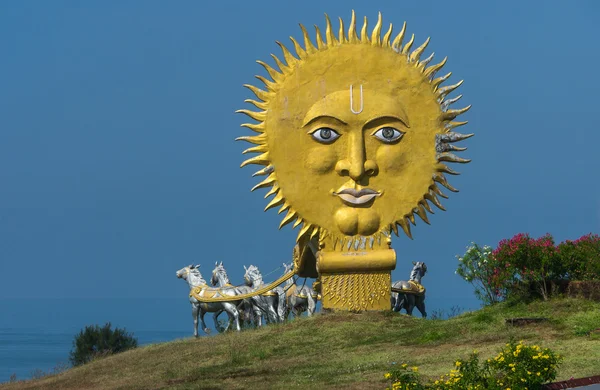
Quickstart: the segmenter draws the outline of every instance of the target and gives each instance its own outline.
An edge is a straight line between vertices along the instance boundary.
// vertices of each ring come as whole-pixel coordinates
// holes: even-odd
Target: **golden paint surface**
[[[276,172],[278,184],[285,199],[303,219],[336,235],[352,236],[357,235],[369,236],[409,214],[428,190],[436,169],[435,146],[435,134],[440,131],[440,108],[428,80],[424,78],[421,71],[407,62],[405,57],[389,49],[362,44],[338,46],[311,56],[281,83],[275,98],[270,102],[265,124],[270,160]],[[370,188],[382,194],[366,204],[350,205],[332,193],[346,187],[355,189]],[[398,141],[388,144],[373,135],[385,128],[392,128],[404,133]],[[323,128],[334,130],[340,136],[329,144],[315,140],[311,134]],[[350,88],[352,84],[354,109],[358,111],[361,102],[360,89],[362,85],[362,112],[355,114],[350,110]]]

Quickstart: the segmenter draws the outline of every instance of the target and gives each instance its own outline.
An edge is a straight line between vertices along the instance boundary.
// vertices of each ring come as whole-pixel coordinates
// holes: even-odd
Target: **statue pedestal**
[[[331,251],[319,251],[317,255],[317,269],[320,276],[321,292],[323,309],[358,311],[381,310],[390,310],[391,286],[391,271],[395,268],[396,256],[394,249],[380,249],[375,250],[335,252]]]

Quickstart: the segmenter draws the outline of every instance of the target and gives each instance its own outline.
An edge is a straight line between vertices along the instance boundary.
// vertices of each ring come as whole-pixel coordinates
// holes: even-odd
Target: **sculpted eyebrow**
[[[304,124],[303,123],[303,127],[305,127],[317,121],[322,119],[326,119],[333,120],[339,122],[344,125],[347,125],[347,123],[335,117],[327,115],[320,115],[318,116],[313,118],[309,120]]]
[[[385,115],[383,116],[377,117],[367,121],[365,125],[367,126],[373,123],[373,122],[384,121],[395,120],[400,122],[406,126],[408,128],[410,128],[410,125],[408,124],[408,120],[406,120],[397,116],[393,115]]]

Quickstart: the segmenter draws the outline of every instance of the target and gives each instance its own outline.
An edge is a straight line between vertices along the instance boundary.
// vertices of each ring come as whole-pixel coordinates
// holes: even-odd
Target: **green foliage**
[[[456,273],[475,287],[475,294],[480,301],[487,305],[496,303],[504,299],[510,287],[514,282],[514,276],[510,269],[501,264],[493,254],[492,248],[486,245],[482,247],[473,242],[468,248],[463,256],[456,255],[459,261]]]
[[[494,357],[480,364],[478,352],[474,351],[467,360],[458,359],[455,363],[455,367],[437,379],[424,383],[418,373],[418,367],[408,368],[408,364],[403,364],[398,367],[394,366],[384,377],[389,381],[390,385],[387,389],[394,390],[423,390],[427,389],[438,390],[490,389],[494,390],[507,389],[541,389],[542,385],[555,379],[558,366],[562,360],[560,356],[547,348],[543,349],[536,345],[529,346],[522,342],[516,343],[510,342]]]
[[[559,244],[556,249],[559,260],[564,268],[563,275],[571,280],[600,280],[600,236],[591,233],[581,237],[575,241],[567,240]]]
[[[560,356],[548,348],[543,349],[536,345],[528,346],[522,342],[516,343],[512,342],[507,344],[499,354],[492,359],[488,359],[487,366],[495,373],[496,381],[500,388],[509,388],[516,389],[526,387],[530,389],[540,389],[542,385],[555,379],[557,372],[557,368],[562,360]]]
[[[467,247],[466,254],[457,257],[459,261],[456,273],[475,287],[475,295],[486,305],[493,304],[507,299],[516,300],[527,300],[539,298],[548,299],[552,292],[553,283],[562,279],[573,280],[600,280],[600,236],[591,233],[573,241],[568,240],[556,245],[550,233],[535,239],[525,233],[519,233],[511,238],[501,240],[494,250],[488,245],[481,247],[475,243]],[[554,284],[555,288],[560,284]]]
[[[76,335],[73,342],[73,348],[70,353],[70,362],[75,366],[84,364],[96,358],[125,351],[132,348],[136,348],[138,344],[137,339],[131,334],[120,328],[111,329],[111,324],[110,322],[101,327],[97,325],[87,326]]]
[[[390,387],[386,388],[386,390],[421,390],[427,388],[421,383],[421,379],[418,373],[418,367],[414,366],[409,368],[408,364],[404,363],[399,365],[394,364],[392,369],[383,376],[390,381]]]

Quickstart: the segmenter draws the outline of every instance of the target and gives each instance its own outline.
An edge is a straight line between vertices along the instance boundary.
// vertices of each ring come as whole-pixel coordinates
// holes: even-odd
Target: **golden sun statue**
[[[291,223],[300,227],[298,243],[319,241],[313,252],[349,251],[388,248],[391,231],[398,235],[398,226],[411,238],[410,224],[415,224],[415,214],[428,224],[427,211],[433,213],[430,203],[443,210],[438,196],[445,197],[437,184],[457,192],[446,180],[445,174],[459,174],[446,166],[447,162],[464,163],[470,162],[451,153],[464,150],[452,144],[473,135],[453,132],[454,128],[467,124],[454,119],[471,108],[449,109],[461,96],[446,98],[463,82],[441,87],[451,74],[435,77],[447,60],[430,66],[433,55],[421,60],[429,39],[413,51],[414,35],[404,44],[406,24],[392,40],[392,24],[382,38],[382,14],[369,35],[366,16],[359,35],[356,30],[356,18],[353,11],[347,35],[341,18],[337,37],[327,16],[325,35],[316,26],[316,47],[302,24],[304,47],[291,37],[296,57],[280,42],[284,61],[273,55],[278,70],[260,61],[272,80],[256,75],[266,86],[262,89],[246,84],[259,100],[245,100],[259,110],[238,110],[257,122],[242,125],[259,134],[237,138],[255,144],[243,153],[259,153],[241,165],[258,164],[266,167],[254,174],[267,177],[252,189],[271,187],[265,197],[273,196],[265,210],[279,206],[279,213],[285,213],[279,228]],[[345,272],[342,263],[349,261],[347,257],[336,262],[337,266],[329,269],[325,261],[315,267],[321,277],[327,268],[334,276]],[[395,254],[385,261],[386,281],[395,265]],[[375,269],[360,261],[360,272]],[[364,302],[355,307],[368,307]],[[357,270],[350,267],[350,274]]]

